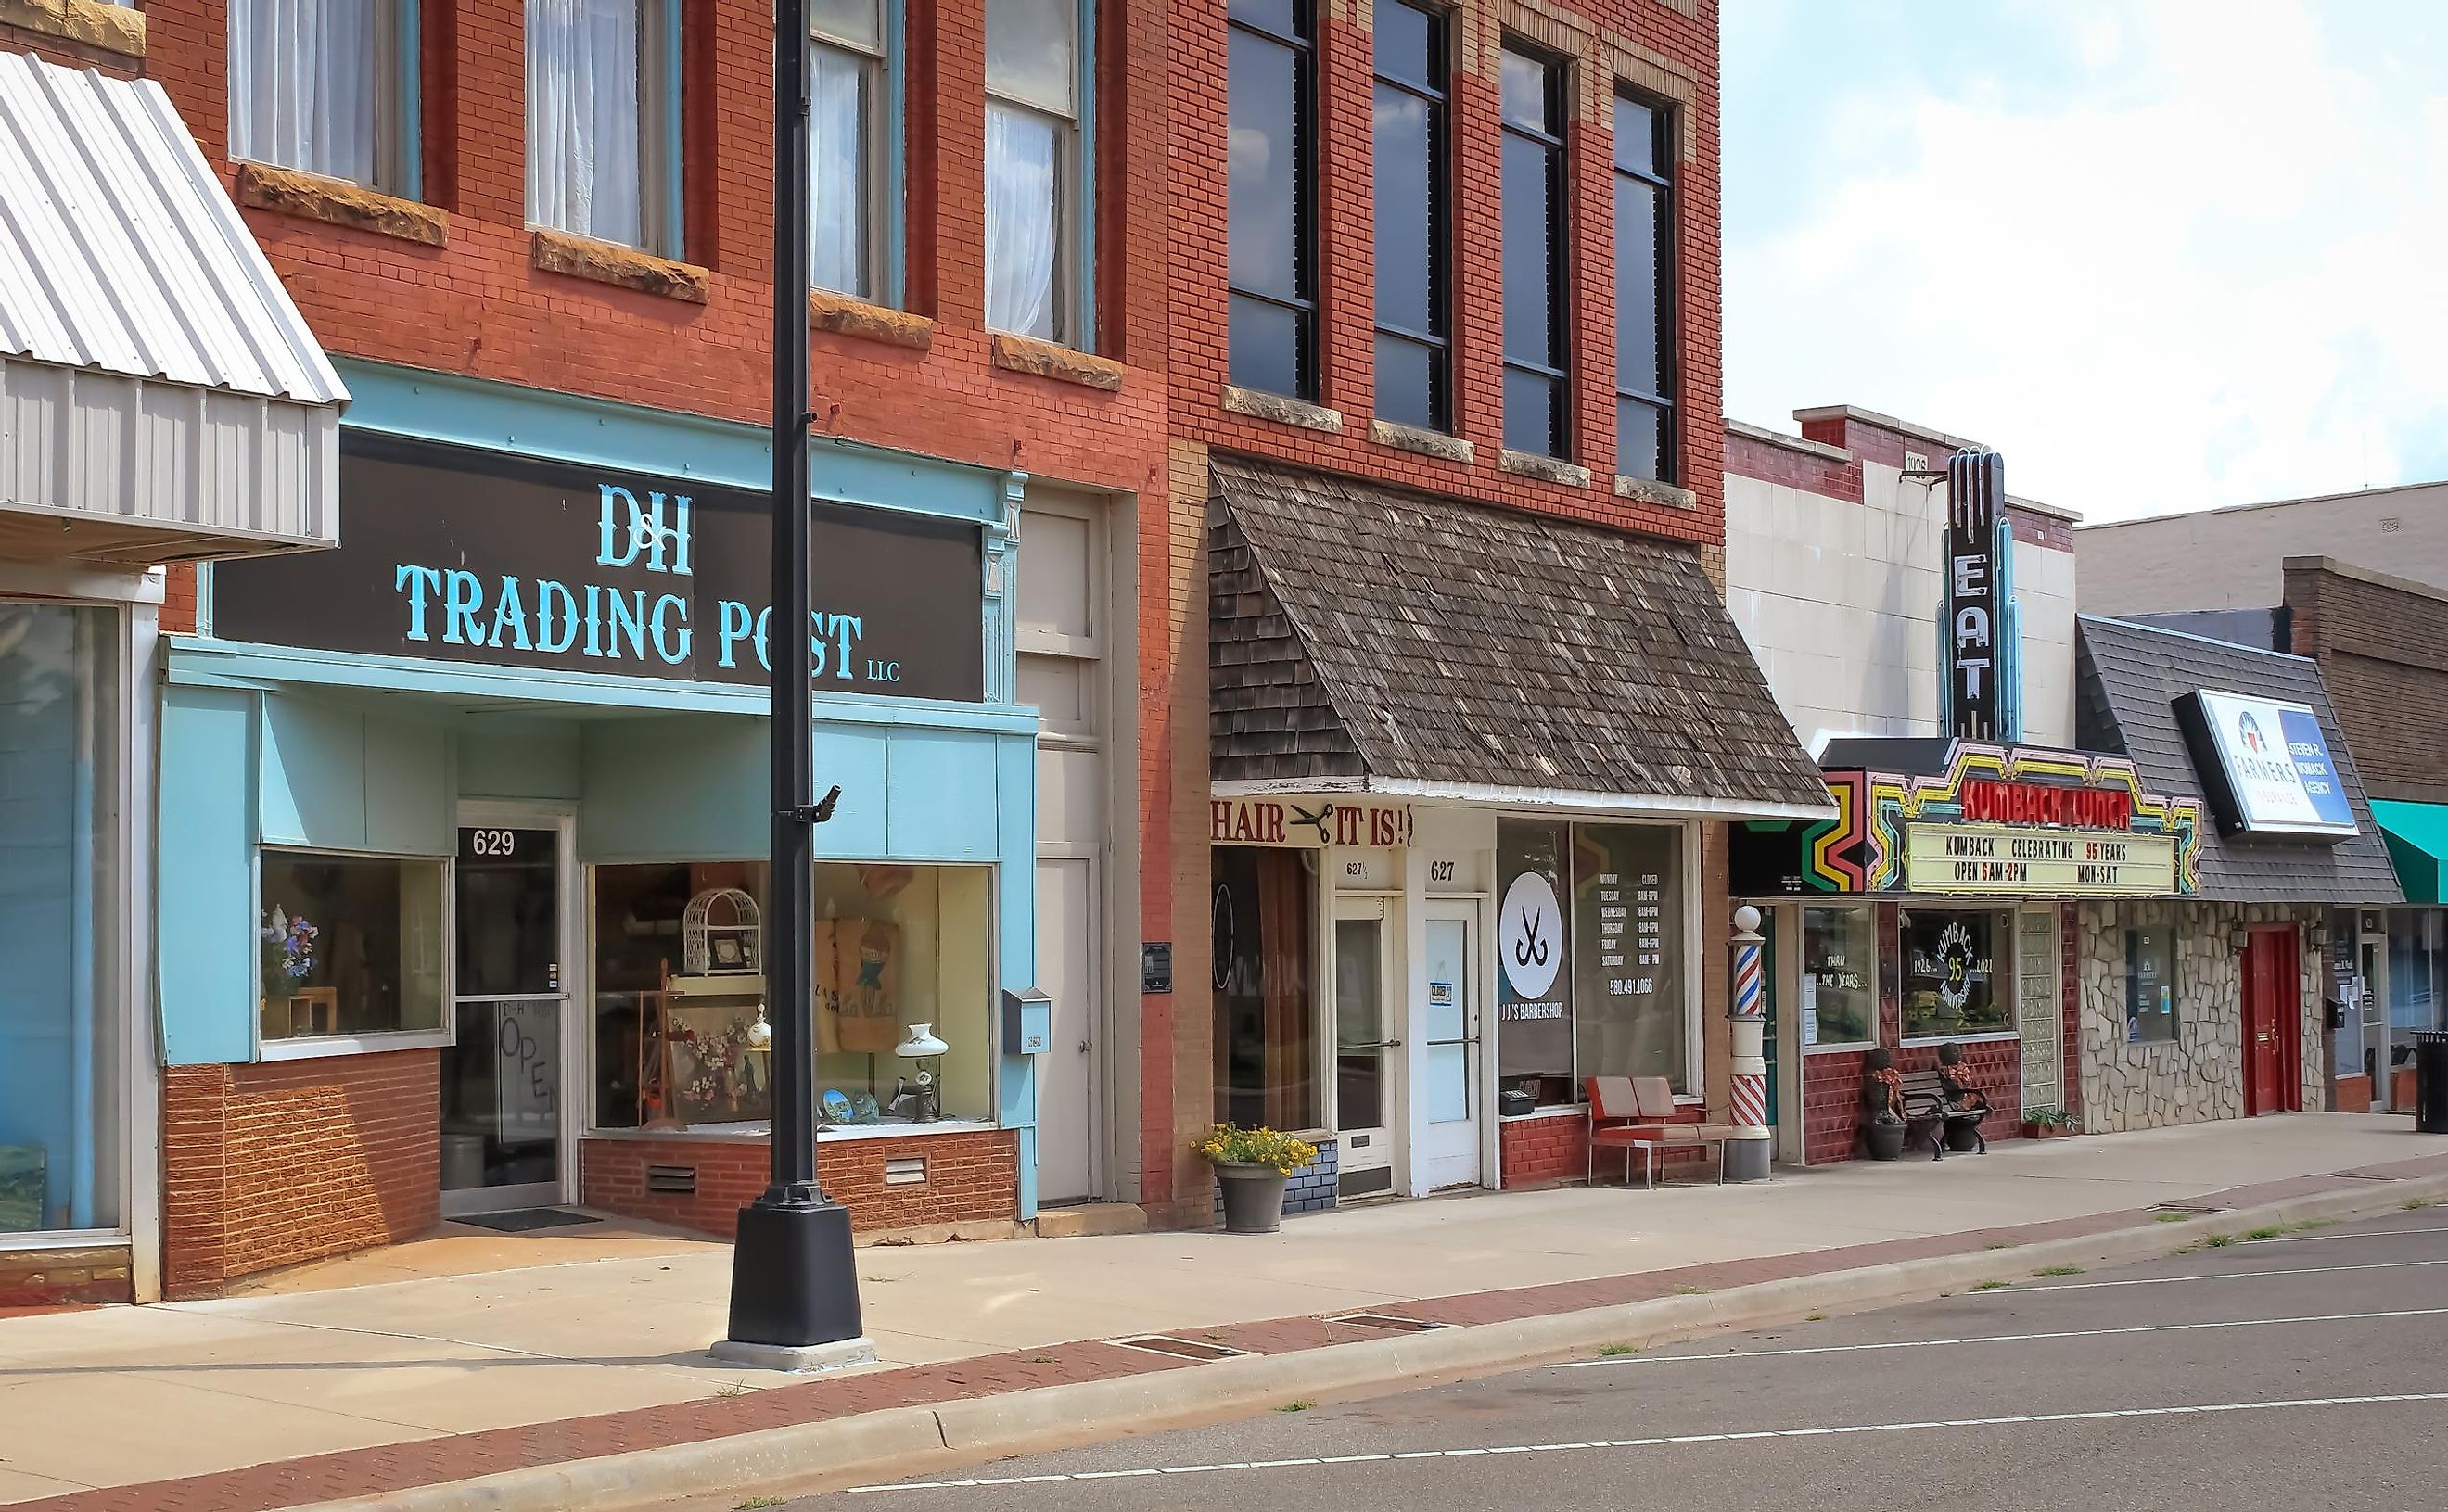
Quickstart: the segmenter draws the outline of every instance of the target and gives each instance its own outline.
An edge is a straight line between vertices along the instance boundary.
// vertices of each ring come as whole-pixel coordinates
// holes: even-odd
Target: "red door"
[[[2245,1092],[2247,1117],[2299,1107],[2302,1077],[2299,1068],[2301,1010],[2296,931],[2291,925],[2254,928],[2249,932],[2244,970]]]

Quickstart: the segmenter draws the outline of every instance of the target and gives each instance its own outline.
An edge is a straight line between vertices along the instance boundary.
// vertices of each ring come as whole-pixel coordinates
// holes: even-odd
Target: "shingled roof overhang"
[[[1582,813],[1752,819],[1819,818],[1834,813],[1817,769],[1788,726],[1692,545],[1238,459],[1214,459],[1210,514],[1211,775],[1215,793],[1348,792]]]
[[[2403,898],[2380,827],[2373,819],[2356,766],[2314,661],[2125,620],[2087,615],[2077,617],[2077,740],[2084,748],[2120,752],[2131,757],[2151,792],[2204,798],[2199,896],[2206,901],[2343,904],[2392,904]],[[2174,710],[2177,699],[2207,689],[2302,704],[2315,711],[2361,833],[2330,843],[2264,840],[2219,833]]]

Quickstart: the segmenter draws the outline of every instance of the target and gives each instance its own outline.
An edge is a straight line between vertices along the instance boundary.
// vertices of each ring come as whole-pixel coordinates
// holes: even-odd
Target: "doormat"
[[[524,1233],[546,1229],[602,1222],[597,1216],[550,1208],[537,1208],[459,1217],[450,1221],[505,1233]]]

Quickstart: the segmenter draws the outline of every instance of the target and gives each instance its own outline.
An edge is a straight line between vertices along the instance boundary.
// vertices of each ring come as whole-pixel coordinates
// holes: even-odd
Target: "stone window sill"
[[[550,228],[531,227],[531,264],[539,270],[583,278],[696,304],[707,303],[711,273],[705,268],[659,257],[632,247],[602,241]]]
[[[1004,370],[1079,385],[1105,392],[1119,392],[1126,370],[1120,363],[1056,344],[999,331],[991,336],[993,365]]]
[[[240,162],[237,174],[237,199],[244,206],[310,220],[438,248],[448,241],[448,213],[436,207],[387,195],[349,182],[257,163]]]
[[[1285,396],[1227,384],[1223,386],[1219,402],[1226,411],[1331,434],[1339,434],[1344,427],[1344,415],[1338,411]]]
[[[1378,419],[1371,422],[1370,439],[1377,444],[1444,460],[1467,464],[1475,459],[1474,444],[1466,438]]]
[[[146,55],[147,37],[145,17],[140,10],[92,0],[0,0],[0,25],[129,58],[142,59]]]
[[[810,303],[813,328],[834,335],[879,342],[918,352],[931,350],[934,322],[921,316],[823,291],[811,291]]]
[[[1501,453],[1501,466],[1506,471],[1572,488],[1587,488],[1593,479],[1588,468],[1557,458],[1507,449]]]
[[[1616,497],[1678,509],[1697,508],[1698,499],[1693,491],[1662,482],[1616,475],[1614,482],[1614,492]]]

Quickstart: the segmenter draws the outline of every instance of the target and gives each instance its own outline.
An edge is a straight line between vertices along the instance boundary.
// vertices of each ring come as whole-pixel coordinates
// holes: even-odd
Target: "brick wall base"
[[[163,1081],[163,1286],[170,1299],[214,1296],[239,1276],[407,1239],[439,1222],[438,1050],[422,1049],[275,1063],[170,1067]]]
[[[0,1252],[0,1309],[36,1308],[83,1303],[133,1303],[129,1247],[123,1243],[54,1249]]]
[[[1865,1051],[1837,1051],[1805,1057],[1806,1161],[1814,1166],[1860,1158],[1861,1087]],[[1987,1096],[1994,1110],[1980,1128],[1990,1143],[2021,1137],[2021,1043],[2011,1040],[1966,1043],[1962,1048],[1972,1082]],[[1939,1046],[1932,1044],[1894,1049],[1895,1065],[1905,1073],[1937,1069]],[[1926,1158],[1926,1144],[1915,1147]]]
[[[872,1232],[1017,1217],[1017,1137],[1012,1131],[995,1130],[819,1142],[819,1175],[828,1195],[850,1209],[854,1231]],[[763,1139],[712,1139],[676,1135],[587,1139],[581,1145],[582,1196],[589,1207],[727,1238],[734,1236],[738,1211],[764,1191],[770,1176],[770,1148]],[[888,1185],[886,1161],[909,1158],[925,1160],[925,1180]],[[655,1190],[684,1173],[694,1185],[691,1191]]]
[[[2368,1114],[2373,1108],[2373,1084],[2370,1076],[2359,1074],[2342,1075],[2335,1079],[2334,1110],[2341,1113]]]
[[[1506,1190],[1582,1179],[1586,1173],[1587,1123],[1586,1117],[1520,1117],[1501,1120],[1499,1127],[1501,1186]]]

